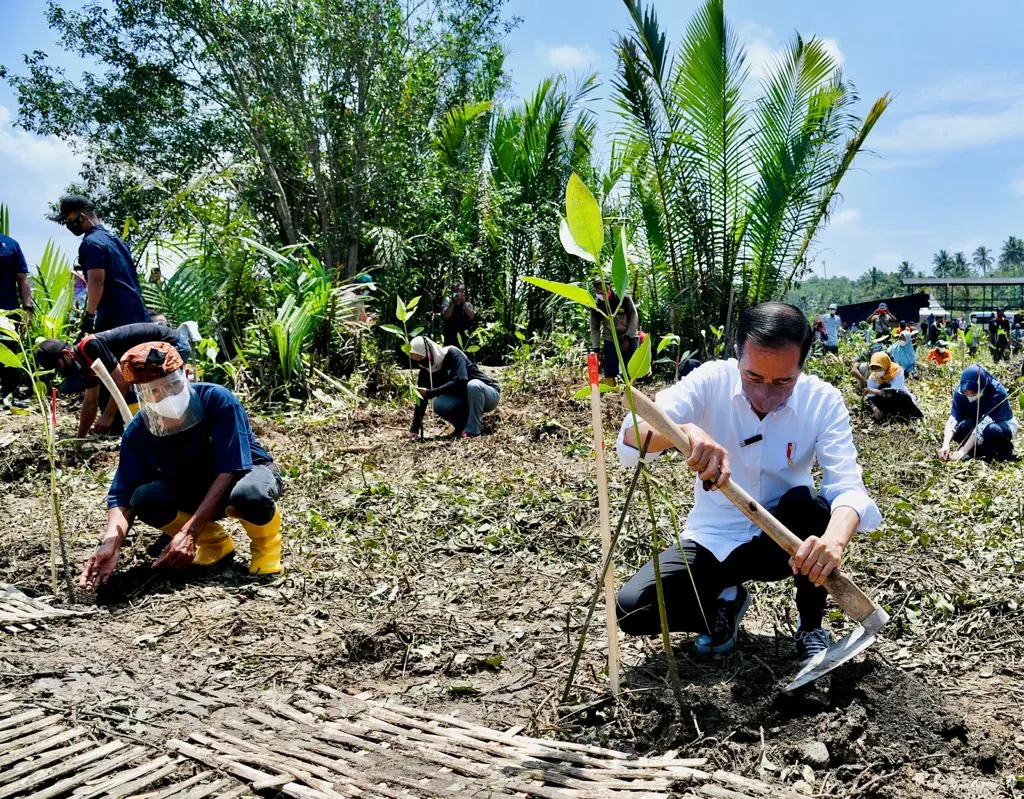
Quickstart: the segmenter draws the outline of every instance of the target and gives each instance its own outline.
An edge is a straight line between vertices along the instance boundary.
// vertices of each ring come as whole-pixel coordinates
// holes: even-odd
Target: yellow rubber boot
[[[274,517],[267,523],[262,525],[258,525],[240,518],[234,508],[228,508],[226,512],[230,516],[238,519],[248,535],[251,543],[251,562],[249,570],[250,574],[259,575],[277,574],[284,570],[281,563],[282,541],[280,534],[281,517],[279,508],[275,505]]]
[[[232,554],[234,550],[234,545],[231,536],[217,522],[211,522],[206,525],[196,538],[197,549],[193,563],[199,566],[212,566]]]
[[[171,536],[177,535],[191,517],[191,515],[182,511],[178,511],[176,517],[173,521],[159,529],[164,533]]]
[[[612,387],[616,386],[617,381],[616,377],[603,377],[600,382],[605,385]]]

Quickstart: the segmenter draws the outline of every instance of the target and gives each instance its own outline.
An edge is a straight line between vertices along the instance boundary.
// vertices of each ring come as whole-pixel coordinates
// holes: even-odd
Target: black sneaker
[[[802,661],[806,661],[828,648],[833,643],[829,632],[822,627],[807,629],[798,629],[794,637],[798,658]]]
[[[729,652],[734,647],[739,629],[743,618],[751,602],[751,596],[742,584],[738,589],[737,597],[732,600],[717,600],[715,611],[715,617],[713,621],[713,629],[711,633],[698,636],[694,644],[695,651],[701,655],[722,654]]]

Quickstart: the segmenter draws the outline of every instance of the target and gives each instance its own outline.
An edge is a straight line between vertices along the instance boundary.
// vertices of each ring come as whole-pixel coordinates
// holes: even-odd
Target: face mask
[[[795,383],[787,386],[777,386],[760,383],[752,383],[741,379],[742,391],[755,411],[766,414],[775,410],[790,397],[795,387]]]
[[[82,235],[84,231],[83,221],[80,217],[74,220],[69,220],[65,223],[67,228],[73,235],[78,236]]]
[[[969,402],[974,403],[978,401],[981,395],[979,393],[972,396],[967,395],[965,394],[966,397]]]
[[[63,367],[59,370],[61,375],[66,378],[75,377],[81,373],[82,369],[81,365],[77,360],[71,359],[67,359],[64,362]]]
[[[188,409],[191,397],[189,387],[185,386],[181,392],[177,394],[168,396],[157,402],[153,403],[149,403],[149,407],[156,413],[162,417],[168,419],[177,420],[182,418]]]

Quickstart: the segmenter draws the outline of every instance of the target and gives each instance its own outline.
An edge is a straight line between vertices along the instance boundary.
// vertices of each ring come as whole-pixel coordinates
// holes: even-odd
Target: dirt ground
[[[857,582],[890,610],[893,620],[870,653],[798,697],[779,690],[796,665],[790,634],[796,618],[789,583],[759,587],[735,651],[707,661],[694,657],[688,635],[674,638],[684,706],[672,697],[659,641],[623,639],[624,693],[616,705],[605,696],[603,625],[596,617],[569,701],[560,701],[597,569],[599,549],[589,406],[569,398],[576,385],[566,375],[547,371],[531,375],[529,391],[507,391],[485,437],[447,441],[443,424],[429,417],[426,441],[406,441],[409,411],[381,405],[258,418],[254,426],[289,478],[284,504],[287,574],[271,581],[248,577],[246,536],[235,526],[236,562],[212,573],[191,572],[170,578],[149,569],[155,532],[139,527],[126,547],[117,579],[97,596],[81,595],[79,602],[97,605],[95,614],[18,635],[0,634],[0,687],[107,732],[159,745],[265,693],[321,684],[460,714],[496,728],[523,725],[527,731],[647,753],[673,750],[752,777],[791,784],[820,797],[1001,797],[1019,795],[1024,769],[1024,559],[1023,465],[941,464],[933,458],[945,413],[949,374],[933,370],[914,386],[928,416],[920,428],[874,427],[859,409],[853,416],[868,485],[887,519],[881,529],[860,539],[847,563]],[[49,475],[37,435],[38,417],[0,418],[0,578],[35,596],[49,595]],[[116,462],[116,444],[108,441],[61,449],[60,488],[71,561],[78,567],[101,536],[106,486]],[[635,498],[616,556],[621,581],[649,555],[651,530],[645,506]],[[678,460],[664,457],[653,473],[686,511],[692,484]],[[620,512],[629,475],[616,465],[611,469],[613,516]],[[621,419],[615,398],[605,397],[605,426],[609,439]],[[669,511],[658,506],[660,534],[671,535]],[[825,361],[816,368],[840,381],[841,366]],[[205,691],[232,699],[227,708],[203,699]],[[64,409],[61,432],[72,434],[72,412]],[[848,624],[834,612],[831,626],[840,633]]]

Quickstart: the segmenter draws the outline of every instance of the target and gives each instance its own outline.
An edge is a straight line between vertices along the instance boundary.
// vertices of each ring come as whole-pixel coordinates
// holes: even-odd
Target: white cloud
[[[869,146],[881,152],[902,153],[929,153],[952,152],[987,146],[1024,137],[1024,102],[1019,102],[1002,109],[993,109],[986,112],[967,112],[923,113],[901,120],[891,131],[875,134],[869,141]]]
[[[41,178],[62,176],[68,172],[68,165],[72,164],[71,175],[77,173],[79,161],[67,144],[56,137],[40,137],[13,127],[10,122],[12,117],[9,109],[0,104],[0,155],[10,162],[39,174]]]
[[[890,271],[896,268],[904,258],[902,254],[896,251],[885,251],[875,252],[870,256],[869,263],[884,271]]]
[[[862,213],[860,209],[854,208],[847,208],[839,211],[833,215],[830,224],[833,227],[855,227],[862,217]]]
[[[954,254],[958,252],[963,252],[969,261],[971,260],[971,255],[977,247],[985,243],[983,238],[975,236],[967,239],[953,242],[948,248],[950,253]]]
[[[11,123],[13,117],[9,109],[0,104],[0,174],[4,175],[0,189],[0,202],[6,203],[10,209],[12,234],[22,246],[30,265],[38,262],[47,240],[53,238],[67,254],[74,253],[78,243],[67,231],[46,219],[50,206],[77,176],[81,165],[81,159],[68,144],[54,137],[41,137],[14,127]]]
[[[905,113],[924,110],[934,110],[936,106],[947,107],[958,105],[974,105],[990,103],[1010,103],[1024,98],[1024,73],[1009,71],[988,71],[948,75],[930,85],[899,98],[899,108]]]
[[[738,28],[738,37],[744,44],[746,62],[750,71],[750,78],[756,83],[764,79],[768,74],[772,67],[787,52],[788,46],[780,42],[773,29],[761,26],[756,23],[747,21]],[[842,67],[845,62],[845,56],[840,48],[838,39],[833,37],[818,37],[824,48],[834,59],[838,67]]]
[[[820,40],[824,48],[833,58],[837,66],[841,68],[845,63],[845,55],[840,48],[838,39],[831,37],[823,37]]]
[[[600,60],[599,54],[588,45],[578,46],[569,44],[547,45],[542,42],[537,42],[535,48],[535,54],[553,68],[566,71],[579,70],[595,66]]]

